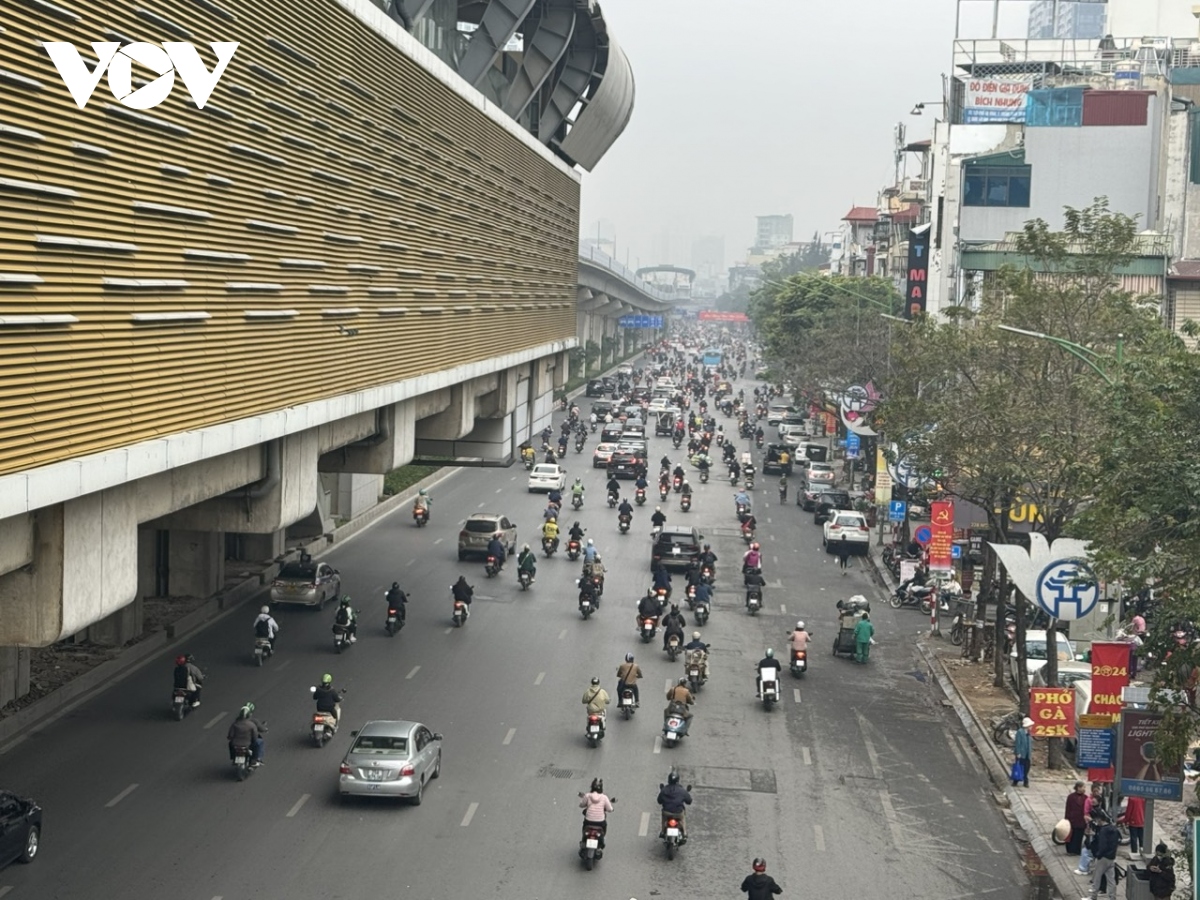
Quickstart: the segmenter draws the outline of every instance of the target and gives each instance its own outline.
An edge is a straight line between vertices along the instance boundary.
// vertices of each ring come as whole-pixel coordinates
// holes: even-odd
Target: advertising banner
[[[749,321],[747,314],[738,312],[700,311],[697,317],[699,321],[710,322],[721,322],[744,323]]]
[[[931,505],[931,526],[932,534],[928,548],[930,569],[947,570],[952,568],[952,561],[954,530],[954,518],[953,503],[949,501],[934,501]]]
[[[1032,75],[1004,78],[962,78],[963,86],[963,124],[974,124],[1016,122],[1025,123],[1026,96],[1032,85]]]
[[[1088,706],[1088,714],[1105,717],[1111,726],[1119,721],[1122,708],[1121,691],[1130,681],[1129,671],[1130,645],[1122,642],[1093,642],[1091,653],[1092,679],[1092,694]],[[1092,782],[1111,783],[1115,780],[1114,762],[1110,762],[1106,767],[1089,767],[1088,778]]]
[[[1181,802],[1183,795],[1183,779],[1179,766],[1169,767],[1161,761],[1156,750],[1155,737],[1162,719],[1161,713],[1138,710],[1127,710],[1122,714],[1121,727],[1121,765],[1119,790],[1124,795]]]
[[[888,504],[891,500],[893,484],[882,446],[877,446],[876,467],[876,478],[874,487],[876,503],[881,506]]]
[[[909,238],[905,312],[907,318],[914,318],[925,313],[927,305],[929,254],[931,225],[927,224],[910,230]]]
[[[1075,688],[1033,687],[1030,691],[1030,717],[1034,722],[1029,734],[1036,738],[1056,738],[1073,737],[1075,733]]]
[[[1115,733],[1110,717],[1106,714],[1084,714],[1079,717],[1079,724],[1076,755],[1076,763],[1079,767],[1100,770],[1111,770],[1115,763],[1115,752],[1116,748]]]

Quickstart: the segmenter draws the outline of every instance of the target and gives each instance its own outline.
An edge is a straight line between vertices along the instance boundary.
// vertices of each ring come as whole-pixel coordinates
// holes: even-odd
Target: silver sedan
[[[419,723],[401,720],[371,720],[354,733],[355,740],[339,767],[339,791],[342,797],[359,795],[397,797],[408,798],[413,805],[421,805],[426,783],[440,775],[442,745],[442,735]]]

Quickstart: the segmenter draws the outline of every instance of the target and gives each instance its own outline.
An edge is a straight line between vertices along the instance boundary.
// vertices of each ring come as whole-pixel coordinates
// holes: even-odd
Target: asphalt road
[[[733,898],[753,856],[762,855],[787,896],[838,895],[860,898],[1024,898],[1027,884],[961,731],[937,702],[916,661],[911,638],[923,624],[921,614],[874,605],[878,644],[867,667],[830,655],[837,598],[856,593],[878,596],[859,559],[845,577],[820,549],[820,529],[795,505],[777,506],[773,478],[754,492],[768,584],[764,611],[753,619],[743,611],[735,562],[742,554],[728,482],[697,485],[692,513],[682,514],[673,495],[668,522],[694,521],[711,540],[720,558],[715,609],[703,636],[713,645],[712,675],[698,701],[691,734],[679,749],[660,749],[661,691],[683,668],[634,636],[635,603],[648,584],[650,504],[636,512],[634,530],[622,537],[603,499],[603,471],[589,468],[594,438],[583,456],[570,455],[568,472],[584,476],[589,499],[579,516],[607,559],[608,579],[602,609],[586,623],[578,616],[573,580],[579,569],[562,555],[540,562],[537,584],[521,594],[513,567],[489,581],[480,562],[456,562],[456,536],[462,517],[478,510],[504,511],[534,546],[545,497],[526,493],[524,470],[463,470],[436,489],[432,522],[418,531],[405,511],[384,519],[329,554],[360,611],[360,641],[343,656],[335,655],[329,630],[333,611],[281,610],[278,654],[261,669],[253,667],[250,605],[186,643],[208,674],[203,705],[179,724],[168,718],[173,650],[0,754],[0,785],[37,797],[46,814],[42,852],[35,864],[0,870],[0,896],[16,900],[217,900],[400,897],[411,900],[575,898],[581,900]],[[391,801],[340,801],[336,769],[357,724],[369,718],[414,718],[445,734],[443,770],[419,809]],[[610,715],[607,739],[595,750],[585,745],[581,696],[594,674],[615,694],[615,669],[631,650],[646,673],[642,709],[630,722]],[[784,703],[767,713],[754,698],[754,668],[766,645],[784,653],[785,634],[800,616],[816,635],[811,672],[801,681],[784,674]],[[609,825],[608,852],[592,873],[584,871],[576,853],[581,824],[576,795],[598,774],[619,802]],[[268,722],[267,764],[240,785],[229,768],[224,736],[232,714],[249,699]],[[674,862],[665,861],[654,795],[673,764],[694,787],[689,843]],[[322,750],[313,746],[308,729],[312,686],[327,671],[348,691],[341,733]],[[407,627],[394,640],[385,636],[383,591],[395,579],[412,596]],[[450,629],[448,586],[461,571],[477,588],[473,615],[464,629]],[[651,439],[652,460],[671,448],[667,439]]]

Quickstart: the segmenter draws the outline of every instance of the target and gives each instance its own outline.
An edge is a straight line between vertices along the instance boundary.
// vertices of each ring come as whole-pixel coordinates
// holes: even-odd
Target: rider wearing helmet
[[[385,599],[389,607],[397,610],[398,616],[401,622],[405,621],[407,597],[395,580],[385,596]]]
[[[175,658],[174,681],[174,689],[186,689],[188,693],[188,700],[192,707],[198,707],[200,703],[200,696],[204,677],[203,673],[194,663],[190,655],[180,655]]]
[[[583,695],[582,703],[586,706],[589,715],[598,715],[602,717],[606,716],[606,708],[610,701],[609,695],[600,685],[600,678],[593,677],[590,685]]]
[[[336,722],[340,721],[342,694],[335,690],[333,686],[333,675],[326,673],[321,677],[321,683],[314,692],[317,711],[332,714]]]
[[[558,543],[558,525],[555,517],[550,517],[544,524],[542,528],[542,533],[543,541],[549,541],[556,547]]]
[[[707,669],[709,645],[701,640],[701,632],[695,630],[692,634],[692,640],[687,643],[683,648],[690,654],[697,654],[699,658],[699,662],[700,674],[703,679],[707,679],[709,673]]]
[[[252,717],[256,706],[251,702],[247,702],[239,711],[238,717],[231,725],[227,733],[231,762],[234,757],[236,748],[249,748],[252,752],[251,767],[262,766],[265,746],[263,735],[266,730],[266,726]]]
[[[665,525],[667,518],[660,506],[656,506],[655,511],[651,517],[652,526],[657,529],[661,529]]]
[[[796,652],[807,650],[807,645],[812,636],[807,631],[804,622],[801,620],[796,623],[795,629],[789,634],[790,642],[790,648],[794,656]]]
[[[673,819],[677,821],[681,832],[681,844],[687,841],[685,821],[685,806],[692,804],[692,797],[689,791],[679,783],[679,776],[673,769],[669,774],[666,786],[661,786],[656,802],[662,809],[662,825],[659,837],[664,837],[668,819]]]
[[[747,900],[770,900],[771,896],[781,894],[782,890],[772,877],[766,874],[766,863],[761,857],[753,860],[753,873],[745,878],[741,885],[741,890],[748,895]]]
[[[595,562],[598,556],[598,551],[594,544],[593,539],[588,538],[583,552],[585,565],[590,565]]]
[[[255,636],[261,638],[269,639],[272,649],[274,649],[276,637],[279,630],[279,625],[270,614],[269,606],[265,605],[260,608],[260,613],[256,618],[254,624]]]
[[[505,562],[507,553],[503,540],[504,536],[502,532],[496,532],[491,539],[488,544],[486,552],[488,556],[493,557],[496,561],[497,570],[502,569]]]
[[[634,654],[627,653],[623,664],[618,667],[617,672],[618,679],[617,692],[619,698],[622,694],[625,688],[629,688],[632,692],[635,707],[640,705],[640,693],[637,681],[644,676],[640,668],[635,662]]]
[[[690,707],[695,701],[688,687],[688,678],[680,678],[677,683],[669,688],[666,693],[668,704],[665,715],[678,715],[689,721],[692,716]]]
[[[432,504],[432,499],[427,488],[420,488],[417,496],[414,500],[413,509],[414,513],[420,510],[424,510],[427,519],[431,518]]]
[[[532,552],[528,543],[523,545],[518,558],[518,573],[525,572],[529,573],[531,583],[536,580],[536,555]]]
[[[756,677],[756,696],[761,697],[762,684],[761,669],[768,668],[774,669],[777,674],[781,668],[781,663],[776,659],[772,648],[767,648],[765,652],[765,656],[757,665],[756,670],[759,674]]]
[[[613,811],[613,803],[604,792],[603,780],[599,778],[594,778],[589,793],[581,793],[579,807],[584,810],[583,817],[583,827],[585,831],[589,823],[599,825],[601,833],[600,840],[600,848],[604,848],[604,839],[607,825],[606,818],[607,812]]]
[[[760,546],[757,541],[749,544],[749,548],[743,556],[743,572],[747,572],[754,569],[761,569],[762,560]]]
[[[351,599],[349,595],[345,595],[341,598],[339,608],[335,617],[335,622],[333,630],[336,634],[343,631],[349,634],[350,643],[356,642],[357,617],[351,605]]]

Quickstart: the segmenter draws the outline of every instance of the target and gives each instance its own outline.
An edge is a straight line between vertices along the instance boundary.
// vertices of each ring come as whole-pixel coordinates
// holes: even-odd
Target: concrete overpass
[[[577,337],[581,347],[591,340],[600,345],[605,337],[612,338],[618,331],[620,318],[627,315],[651,315],[663,317],[664,327],[673,307],[668,293],[648,283],[627,267],[592,246],[579,248],[579,283],[577,293]]]

